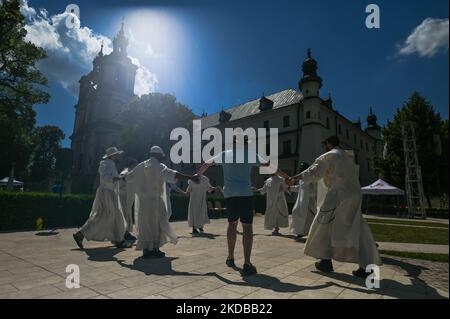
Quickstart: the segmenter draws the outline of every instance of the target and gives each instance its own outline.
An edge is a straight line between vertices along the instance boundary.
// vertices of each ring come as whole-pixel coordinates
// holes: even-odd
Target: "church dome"
[[[315,81],[319,82],[321,88],[322,84],[322,80],[317,74],[318,65],[316,60],[311,56],[311,51],[309,48],[307,51],[307,57],[304,61],[302,65],[303,76],[302,77],[300,81],[300,86],[305,83],[311,81]]]

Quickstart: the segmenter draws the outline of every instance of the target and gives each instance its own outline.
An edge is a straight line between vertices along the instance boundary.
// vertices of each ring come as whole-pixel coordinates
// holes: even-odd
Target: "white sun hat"
[[[157,146],[152,146],[150,150],[150,154],[160,154],[161,156],[165,157],[165,154],[161,147]]]
[[[116,147],[110,147],[106,149],[106,153],[102,158],[102,159],[106,159],[111,157],[115,155],[120,155],[124,153],[124,151],[120,150]]]

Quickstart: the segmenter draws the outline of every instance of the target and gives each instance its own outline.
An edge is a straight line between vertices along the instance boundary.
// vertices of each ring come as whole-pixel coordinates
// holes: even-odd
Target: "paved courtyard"
[[[167,245],[163,247],[167,258],[157,260],[141,259],[139,251],[132,249],[116,249],[108,243],[85,242],[85,251],[77,249],[72,238],[73,229],[54,230],[56,231],[0,233],[0,298],[220,298],[439,298],[448,298],[449,270],[448,263],[436,263],[395,257],[383,256],[384,265],[380,269],[381,281],[379,289],[367,290],[363,280],[354,278],[350,273],[356,266],[351,264],[335,263],[335,273],[326,275],[315,271],[313,259],[303,255],[304,242],[296,242],[291,234],[275,237],[263,229],[263,218],[258,215],[255,219],[255,230],[253,260],[259,274],[243,279],[237,270],[228,268],[224,263],[226,256],[226,219],[213,220],[205,229],[208,234],[193,238],[185,221],[172,223],[180,237],[178,245]],[[66,266],[70,264],[77,264],[80,269],[80,289],[66,289]],[[236,264],[242,266],[241,236],[237,237]]]

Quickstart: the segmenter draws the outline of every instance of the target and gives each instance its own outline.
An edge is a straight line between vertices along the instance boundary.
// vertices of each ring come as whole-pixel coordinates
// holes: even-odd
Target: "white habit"
[[[134,193],[132,189],[132,184],[124,180],[122,180],[118,182],[119,184],[119,196],[122,210],[124,214],[125,219],[127,223],[127,231],[132,233],[133,229],[133,217],[132,206],[134,202]],[[130,171],[126,167],[120,174],[121,177],[126,177]]]
[[[265,181],[264,186],[260,190],[261,193],[266,194],[266,208],[264,222],[264,228],[267,230],[272,230],[278,227],[289,227],[288,214],[289,216],[288,208],[286,200],[285,193],[289,189],[285,183],[283,178],[279,176],[272,176]]]
[[[361,212],[361,201],[362,197],[358,175],[358,169],[354,162],[353,157],[340,148],[336,148],[320,156],[302,175],[305,183],[318,181],[317,203],[318,211],[311,227],[305,246],[305,254],[320,259],[332,259],[343,262],[357,263],[363,268],[370,264],[381,265],[381,260],[370,229]]]
[[[298,186],[297,184],[289,189],[293,192],[298,192],[298,195],[292,211],[292,220],[290,230],[293,234],[298,235],[308,235],[310,228],[316,214],[317,208],[316,196],[317,186],[315,182],[310,183],[306,183],[300,179]]]
[[[115,242],[119,242],[123,240],[127,225],[120,205],[118,193],[118,186],[117,182],[113,182],[113,178],[119,176],[114,162],[110,159],[106,159],[101,161],[99,166],[100,184],[96,192],[96,194],[90,215],[87,221],[80,229],[81,232],[87,240],[102,241],[108,240]]]
[[[168,221],[168,210],[166,182],[175,183],[176,171],[170,169],[152,156],[150,159],[143,162],[136,166],[127,176],[127,182],[133,183],[133,189],[135,193],[135,212],[137,231],[137,240],[136,249],[141,250],[146,249],[151,250],[158,249],[168,242],[175,244],[177,243],[177,236]]]
[[[207,177],[202,175],[198,184],[193,182],[190,179],[188,182],[188,186],[186,192],[188,192],[190,196],[188,212],[188,226],[196,228],[203,228],[203,225],[211,223],[208,217],[207,198],[207,192],[211,190],[212,188]]]

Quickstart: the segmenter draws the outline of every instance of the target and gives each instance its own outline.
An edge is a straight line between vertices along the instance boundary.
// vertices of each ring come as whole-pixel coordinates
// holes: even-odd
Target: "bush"
[[[93,195],[63,194],[61,198],[58,194],[50,193],[16,192],[0,192],[0,231],[36,230],[36,222],[39,218],[43,218],[43,228],[48,229],[74,227],[78,227],[84,224],[90,213],[94,197]],[[172,206],[172,212],[171,221],[178,221],[187,220],[189,197],[178,194],[173,194],[171,202]],[[255,212],[263,214],[266,208],[266,195],[256,194],[253,196]],[[209,195],[207,201],[220,202],[223,208],[226,206],[223,196],[213,195]],[[293,203],[288,201],[289,208],[291,212]]]
[[[44,223],[43,227],[48,229],[55,228],[72,227],[82,225],[89,215],[94,197],[91,195],[62,195],[61,198],[58,194],[48,193],[10,192],[0,192],[0,231],[25,230],[32,230],[36,228],[36,222],[38,218],[42,218]]]

